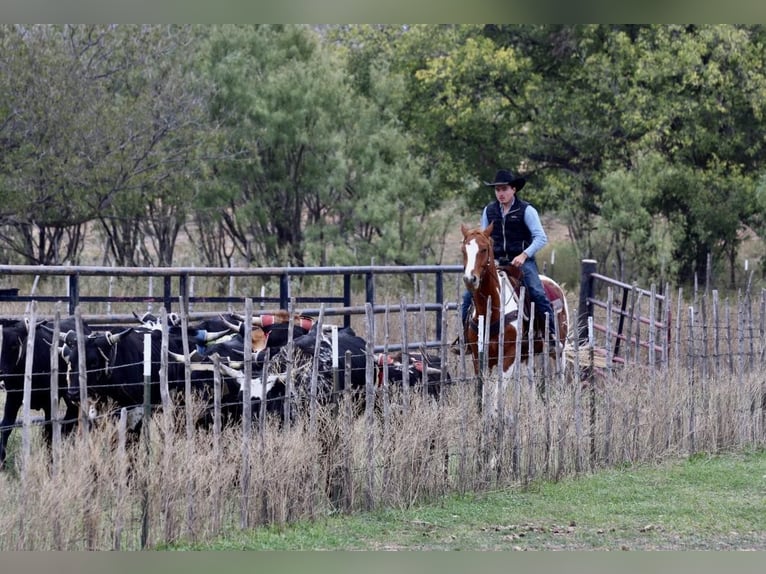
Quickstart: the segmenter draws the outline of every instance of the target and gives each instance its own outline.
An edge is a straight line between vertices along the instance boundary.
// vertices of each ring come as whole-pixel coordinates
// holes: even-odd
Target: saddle
[[[520,297],[520,289],[523,282],[523,271],[509,264],[498,264],[498,272],[501,282],[506,282],[505,289],[509,288],[513,290],[514,295],[517,305]],[[563,309],[563,303],[552,286],[543,282],[542,285],[556,315]],[[531,309],[531,299],[526,295],[523,302],[523,308],[520,309],[523,318],[524,330],[527,331],[530,319]],[[535,324],[535,334],[540,337],[544,336],[545,328],[545,324],[536,317]]]

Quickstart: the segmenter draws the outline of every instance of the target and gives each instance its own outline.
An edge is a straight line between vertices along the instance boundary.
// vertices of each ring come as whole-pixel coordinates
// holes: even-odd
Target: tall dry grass
[[[698,301],[693,314],[679,304],[673,316],[671,341],[654,365],[607,366],[609,344],[599,349],[599,370],[563,373],[524,366],[506,384],[498,400],[498,378],[484,375],[485,409],[478,409],[477,381],[468,362],[445,353],[456,332],[457,314],[445,314],[441,353],[454,380],[437,402],[417,392],[375,387],[375,408],[364,410],[346,399],[319,409],[314,417],[302,411],[287,430],[273,421],[244,435],[241,426],[226,427],[220,436],[208,431],[185,432],[182,411],[173,422],[157,412],[150,426],[151,443],[122,444],[119,424],[106,419],[85,438],[77,435],[65,441],[55,473],[41,444],[35,444],[26,462],[16,449],[12,468],[0,473],[0,550],[129,550],[160,546],[180,539],[208,540],[239,528],[265,524],[278,526],[298,520],[384,507],[407,507],[448,493],[480,491],[587,473],[606,467],[652,462],[704,452],[721,452],[763,446],[765,437],[763,370],[766,299],[762,291],[759,306],[748,300],[725,302],[716,311],[710,301]],[[353,325],[362,337],[380,343],[434,339],[434,322],[424,314],[397,313],[395,309],[384,315],[354,317]],[[414,279],[408,301],[425,301],[423,284]],[[648,334],[644,327],[640,341],[665,341],[665,333]],[[625,343],[622,352],[634,359],[643,354]],[[580,349],[580,367],[588,365],[588,350]],[[385,302],[395,306],[405,298],[397,294]],[[459,302],[460,284],[454,290]]]
[[[281,525],[298,520],[383,507],[406,507],[452,492],[479,491],[590,472],[608,466],[653,462],[700,452],[720,452],[764,444],[763,381],[757,373],[733,377],[704,378],[684,367],[649,373],[644,367],[625,368],[592,380],[549,378],[543,393],[540,389],[541,375],[522,369],[507,385],[501,400],[486,398],[487,408],[479,412],[473,377],[452,384],[437,402],[418,393],[376,388],[375,409],[362,409],[348,400],[318,409],[315,420],[302,412],[287,430],[271,421],[244,440],[241,426],[226,427],[220,436],[201,430],[187,437],[182,421],[169,421],[163,413],[153,415],[148,450],[142,441],[122,446],[118,424],[107,419],[89,433],[64,441],[59,470],[53,475],[45,448],[33,448],[29,461],[16,460],[17,468],[0,474],[0,550],[96,550],[149,548],[179,540],[208,540],[239,528],[264,524]],[[485,379],[486,392],[498,389],[495,379]]]

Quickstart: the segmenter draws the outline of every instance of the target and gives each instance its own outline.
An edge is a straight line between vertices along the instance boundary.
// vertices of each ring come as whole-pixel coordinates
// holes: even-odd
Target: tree
[[[0,239],[4,244],[6,253],[13,254],[22,262],[34,264],[60,263],[65,260],[76,258],[83,245],[83,226],[89,217],[88,209],[79,192],[87,171],[89,158],[74,127],[83,121],[90,100],[85,98],[78,102],[72,95],[80,80],[80,75],[62,49],[64,31],[53,27],[2,26],[0,31],[0,145],[2,152],[0,162],[0,185],[4,199],[0,207]]]
[[[408,117],[408,129],[428,133],[430,149],[437,149],[464,173],[483,173],[487,178],[500,164],[522,172],[532,184],[523,193],[543,211],[554,210],[567,218],[571,234],[585,257],[607,256],[606,245],[621,262],[636,259],[636,267],[653,272],[675,268],[681,281],[690,281],[710,253],[734,264],[742,225],[754,217],[753,188],[763,162],[762,130],[764,79],[763,28],[742,26],[492,25],[452,27],[438,37],[456,39],[436,49],[425,34],[403,33],[401,43],[409,53],[428,54],[412,62],[411,76],[419,86],[412,92],[415,112]],[[669,226],[666,232],[650,241],[621,211],[629,207],[653,222]],[[470,182],[466,181],[468,203],[478,209],[486,196],[470,192]],[[646,169],[649,164],[659,166],[664,178],[650,176]],[[636,194],[629,202],[619,200],[622,193]],[[644,191],[644,184],[657,186]]]
[[[8,201],[0,217],[0,239],[27,262],[43,264],[77,262],[82,246],[86,223],[97,220],[106,239],[107,251],[117,265],[170,264],[173,245],[190,198],[190,162],[197,144],[200,102],[190,80],[182,78],[184,59],[190,57],[188,29],[171,27],[120,26],[3,26],[0,38],[2,43],[0,92],[4,105],[0,127],[4,154],[0,182]],[[149,252],[153,240],[155,255]]]
[[[322,43],[317,33],[304,26],[229,26],[216,28],[211,38],[207,72],[216,92],[210,107],[211,118],[225,129],[225,159],[211,162],[210,171],[218,181],[203,196],[198,218],[225,230],[228,240],[248,264],[294,265],[368,262],[374,256],[379,262],[414,261],[427,253],[431,234],[421,232],[426,213],[419,200],[430,187],[419,161],[411,153],[410,141],[397,124],[395,114],[387,114],[352,88],[347,77],[344,55]],[[375,85],[396,101],[397,82],[387,83],[387,74],[375,79]]]

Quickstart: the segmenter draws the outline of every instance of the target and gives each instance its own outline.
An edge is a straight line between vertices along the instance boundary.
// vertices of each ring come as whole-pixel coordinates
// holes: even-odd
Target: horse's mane
[[[478,235],[482,235],[488,240],[490,247],[494,247],[494,242],[491,235],[485,233],[486,231],[479,226],[469,227],[463,223],[461,226],[463,234],[463,240],[465,240],[472,236]]]

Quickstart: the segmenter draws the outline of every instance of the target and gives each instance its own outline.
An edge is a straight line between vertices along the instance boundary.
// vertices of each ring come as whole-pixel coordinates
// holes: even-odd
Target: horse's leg
[[[515,375],[518,368],[520,368],[519,362],[519,358],[514,356],[516,354],[508,352],[503,359],[503,370],[501,378],[503,390],[504,392],[509,383]]]

